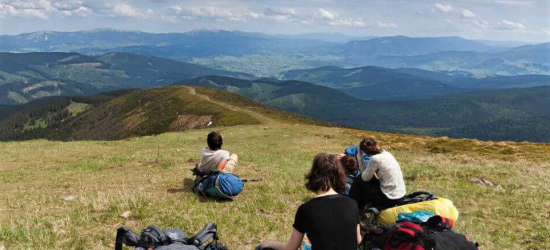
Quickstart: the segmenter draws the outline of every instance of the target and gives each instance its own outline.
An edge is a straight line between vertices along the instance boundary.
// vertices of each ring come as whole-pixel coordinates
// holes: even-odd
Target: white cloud
[[[162,17],[171,21],[177,21],[178,19],[191,20],[201,19],[221,21],[231,21],[246,22],[250,20],[255,20],[264,17],[264,15],[255,12],[251,12],[247,10],[230,10],[225,8],[221,8],[216,6],[194,7],[183,8],[180,6],[171,6],[166,14]]]
[[[453,7],[451,5],[447,4],[436,3],[435,6],[439,11],[445,12],[449,12],[453,11]]]
[[[171,6],[170,9],[176,12],[177,12],[177,14],[181,13],[182,9],[180,6]]]
[[[479,28],[483,28],[484,29],[489,27],[489,22],[484,20],[482,21],[474,20],[472,23]]]
[[[510,21],[508,20],[503,20],[497,24],[497,29],[504,30],[521,30],[525,29],[525,27],[522,23]]]
[[[467,9],[462,9],[461,13],[461,17],[464,18],[472,18],[476,17],[476,14],[473,12]]]
[[[264,16],[268,19],[279,21],[292,21],[297,18],[297,13],[294,9],[288,8],[284,8],[274,9],[269,7],[264,10]]]
[[[540,31],[545,35],[550,36],[550,30],[544,29]]]
[[[224,9],[212,6],[207,6],[209,7],[194,7],[188,8],[192,16],[200,17],[213,18],[232,18],[236,17],[232,12],[226,9]]]
[[[296,15],[296,11],[293,9],[274,9],[269,7],[264,10],[264,14],[267,16],[291,16]]]
[[[8,16],[15,17],[48,19],[52,16],[71,16],[75,15],[84,16],[88,16],[94,13],[93,10],[84,6],[82,1],[76,1],[72,0],[64,1],[55,1],[55,2],[48,0],[30,1],[16,0],[14,1],[10,1],[6,3],[0,3],[0,17],[6,17]]]
[[[382,28],[397,28],[398,26],[396,24],[392,23],[385,23],[378,21],[375,23],[377,27]]]
[[[127,4],[116,4],[113,8],[113,13],[117,15],[117,16],[128,17],[142,17],[145,15],[140,10],[133,7]]]
[[[318,14],[322,19],[329,20],[334,20],[339,15],[335,14],[334,14],[322,8],[318,10]]]
[[[494,1],[498,4],[509,6],[518,7],[531,7],[533,6],[533,2],[529,1],[523,1],[505,0],[496,0],[498,1]]]
[[[9,16],[28,18],[33,18],[48,19],[49,17],[47,11],[35,5],[14,5],[19,3],[17,2],[13,5],[0,3],[0,16],[4,17]]]
[[[361,19],[335,19],[337,20],[328,21],[329,25],[334,26],[353,27],[365,27],[368,25]]]
[[[261,17],[261,14],[253,12],[248,13],[249,16],[254,19],[257,19]]]

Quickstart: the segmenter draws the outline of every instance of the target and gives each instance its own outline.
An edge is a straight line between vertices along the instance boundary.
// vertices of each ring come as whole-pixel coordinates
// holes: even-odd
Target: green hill
[[[537,122],[550,116],[549,110],[545,107],[550,107],[550,87],[543,87],[485,91],[459,94],[443,97],[415,100],[396,100],[376,101],[360,100],[333,89],[300,81],[238,80],[226,77],[215,77],[209,76],[183,81],[178,84],[192,85],[216,88],[226,90],[244,95],[259,102],[318,119],[327,121],[337,124],[371,130],[388,132],[445,136],[480,138],[491,140],[513,140],[517,141],[528,140],[543,142],[550,141],[544,127]],[[500,120],[513,121],[517,130],[509,130],[509,126],[498,126],[491,130],[487,130],[481,137],[477,137],[480,133],[472,132],[478,125],[494,123]],[[528,136],[519,130],[529,130],[533,132]]]
[[[163,58],[125,53],[111,53],[98,56],[87,56],[75,53],[0,53],[0,104],[19,104],[46,97],[55,96],[89,95],[112,90],[126,88],[147,88],[163,86],[173,82],[205,75],[215,74],[246,78],[251,76],[246,74],[211,69],[206,67]]]
[[[433,97],[464,92],[468,90],[451,86],[447,83],[454,79],[464,77],[469,74],[461,72],[454,72],[455,76],[450,73],[433,72],[415,69],[394,69],[375,67],[371,66],[354,68],[344,68],[329,66],[311,69],[293,70],[286,73],[283,78],[310,82],[337,89],[355,97],[368,100],[373,99],[379,100],[390,99],[407,99]]]
[[[42,138],[57,140],[115,140],[138,136],[152,135],[169,132],[200,128],[225,126],[279,123],[291,123],[325,125],[330,124],[262,105],[236,94],[210,89],[172,86],[147,90],[128,90],[112,92],[94,96],[84,97],[61,97],[29,107],[0,121],[0,140],[24,140]]]
[[[474,78],[472,74],[461,71],[454,71],[440,72],[409,68],[391,69],[371,66],[354,68],[345,68],[329,66],[310,69],[292,70],[287,72],[283,78],[309,82],[337,89],[361,99],[374,99],[378,100],[399,99],[409,99],[428,98],[460,93],[492,89],[524,88],[550,85],[550,76],[542,75],[504,76],[479,78]]]

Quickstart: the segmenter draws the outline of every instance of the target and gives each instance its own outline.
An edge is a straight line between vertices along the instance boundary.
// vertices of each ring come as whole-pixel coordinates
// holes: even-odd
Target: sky
[[[73,31],[106,28],[162,33],[167,32],[184,32],[197,29],[219,29],[276,34],[325,33],[339,33],[360,37],[402,35],[417,37],[432,36],[459,36],[470,39],[505,40],[532,42],[550,42],[550,0],[454,0],[450,1],[430,0],[131,0],[0,0],[0,34],[16,34],[47,30],[54,31]]]

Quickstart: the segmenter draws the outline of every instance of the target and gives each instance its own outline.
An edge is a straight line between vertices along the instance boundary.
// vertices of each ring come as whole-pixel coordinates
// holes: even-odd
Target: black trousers
[[[377,207],[383,209],[393,207],[399,203],[404,199],[402,198],[393,200],[388,198],[381,190],[379,179],[373,178],[367,182],[362,180],[360,177],[354,181],[350,189],[349,193],[349,197],[355,200],[358,205],[359,209],[364,209],[366,206],[371,207]]]

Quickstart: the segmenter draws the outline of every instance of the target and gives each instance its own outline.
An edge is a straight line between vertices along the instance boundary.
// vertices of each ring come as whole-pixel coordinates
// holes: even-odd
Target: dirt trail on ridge
[[[226,103],[213,100],[207,96],[201,94],[197,94],[195,89],[193,87],[187,86],[183,86],[189,90],[189,94],[195,95],[199,97],[204,100],[231,110],[234,111],[247,113],[248,114],[265,125],[279,125],[282,123],[259,113],[246,109],[238,107],[233,106]]]

